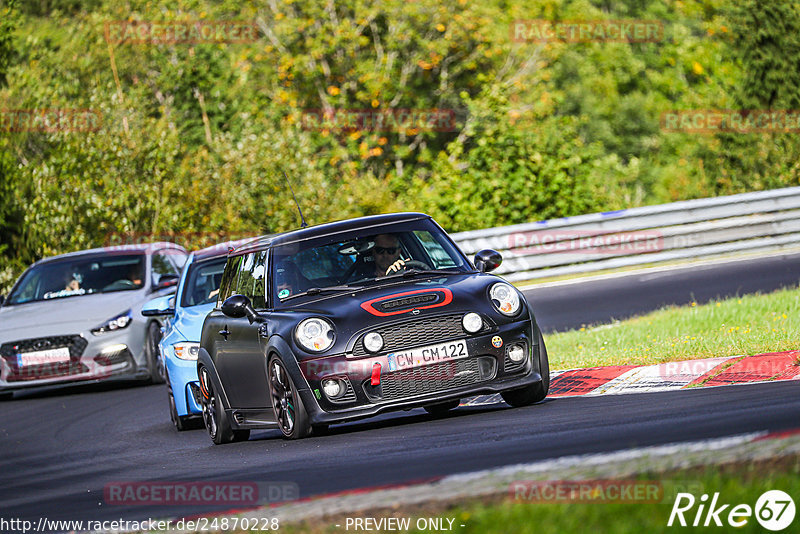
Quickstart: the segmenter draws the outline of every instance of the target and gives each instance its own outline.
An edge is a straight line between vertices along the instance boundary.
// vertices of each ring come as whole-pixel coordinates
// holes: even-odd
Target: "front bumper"
[[[199,382],[197,374],[197,360],[183,360],[176,357],[171,346],[165,348],[162,343],[162,352],[165,357],[165,365],[167,370],[167,374],[172,390],[178,416],[185,416],[198,415],[202,414],[202,409],[191,389],[193,388],[199,388]]]
[[[476,335],[463,334],[457,338],[466,341],[468,357],[399,371],[389,371],[386,353],[356,359],[349,353],[302,362],[298,366],[309,387],[299,389],[312,424],[328,424],[363,418],[389,411],[408,409],[475,395],[497,393],[526,387],[542,381],[539,367],[538,346],[533,335],[533,323],[526,315],[525,320],[493,327]],[[347,387],[340,399],[330,399],[324,393],[322,382],[328,378],[336,378]],[[510,361],[507,348],[520,344],[525,347],[527,357],[520,362]],[[379,366],[378,376],[380,384],[374,385],[375,365]],[[453,340],[430,339],[430,345]]]
[[[96,336],[89,331],[68,335],[45,336],[33,339],[14,340],[0,345],[0,391],[80,381],[87,381],[145,379],[149,377],[144,354],[145,325],[134,321],[125,329]],[[44,359],[39,363],[24,362],[18,355],[33,351],[44,346],[51,350],[66,347],[70,350],[69,361],[51,362]]]

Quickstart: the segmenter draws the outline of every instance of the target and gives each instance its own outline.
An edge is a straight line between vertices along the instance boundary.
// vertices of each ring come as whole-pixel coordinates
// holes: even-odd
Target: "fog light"
[[[508,350],[508,355],[510,359],[514,362],[521,362],[525,356],[525,352],[522,346],[518,344],[511,346]]]
[[[322,383],[322,387],[325,394],[330,398],[334,398],[338,397],[342,393],[342,389],[341,385],[339,381],[335,379],[325,379]]]
[[[469,333],[475,333],[479,331],[483,326],[483,320],[479,314],[471,312],[464,315],[462,319],[462,325],[465,331]]]
[[[380,351],[383,347],[384,341],[382,337],[379,333],[375,332],[370,332],[365,335],[363,342],[365,349],[370,352],[376,352]]]

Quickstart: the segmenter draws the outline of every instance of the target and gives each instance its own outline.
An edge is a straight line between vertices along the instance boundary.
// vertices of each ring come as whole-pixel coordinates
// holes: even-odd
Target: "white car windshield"
[[[145,255],[138,253],[107,255],[96,254],[46,262],[31,267],[24,275],[7,300],[6,305],[20,304],[30,302],[80,296],[97,293],[103,293],[141,289],[145,282]]]

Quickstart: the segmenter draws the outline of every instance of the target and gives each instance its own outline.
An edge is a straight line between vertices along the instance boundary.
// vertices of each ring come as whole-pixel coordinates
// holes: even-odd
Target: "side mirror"
[[[177,286],[180,279],[180,275],[174,274],[164,274],[160,276],[158,283],[157,283],[154,290],[160,290],[165,289],[171,287]]]
[[[154,299],[146,303],[141,310],[141,314],[146,317],[163,316],[171,316],[175,314],[174,300],[175,296],[167,296]]]
[[[487,273],[492,271],[501,265],[502,261],[502,255],[497,251],[490,249],[485,249],[476,253],[474,261],[475,267],[481,272]]]
[[[242,295],[233,295],[225,300],[222,305],[221,310],[223,314],[231,318],[238,318],[247,317],[250,324],[257,322],[264,322],[263,318],[255,311],[249,298]]]

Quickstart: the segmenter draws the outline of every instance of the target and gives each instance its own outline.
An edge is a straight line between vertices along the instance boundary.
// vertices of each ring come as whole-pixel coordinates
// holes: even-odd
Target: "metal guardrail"
[[[496,272],[511,281],[519,281],[691,258],[707,258],[734,253],[776,250],[800,246],[800,186],[782,189],[695,200],[609,212],[591,214],[452,234],[453,238],[469,256],[482,249],[491,248],[501,252],[505,260]]]

